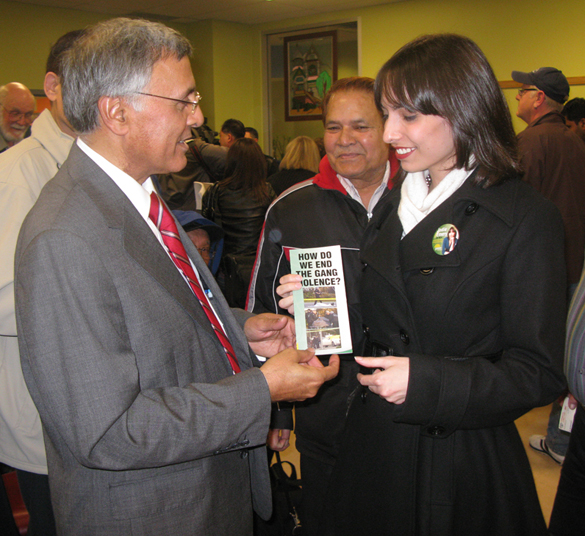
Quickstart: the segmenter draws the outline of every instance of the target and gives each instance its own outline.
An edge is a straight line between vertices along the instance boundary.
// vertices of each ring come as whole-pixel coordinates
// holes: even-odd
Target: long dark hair
[[[228,150],[225,171],[225,178],[220,183],[220,187],[225,187],[235,190],[243,190],[251,193],[257,201],[262,202],[269,198],[268,187],[266,182],[267,170],[267,164],[266,159],[257,142],[249,138],[238,138]]]
[[[453,34],[424,35],[405,45],[390,58],[378,73],[375,84],[376,103],[380,108],[382,99],[391,106],[428,115],[437,115],[447,120],[452,129],[456,154],[455,168],[470,169],[477,165],[476,184],[487,187],[504,180],[522,175],[518,162],[516,137],[507,104],[492,69],[480,48],[470,38]],[[475,164],[471,160],[472,154],[475,158]]]

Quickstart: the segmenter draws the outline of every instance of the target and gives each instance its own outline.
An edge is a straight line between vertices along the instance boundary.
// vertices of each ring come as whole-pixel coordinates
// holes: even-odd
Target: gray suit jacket
[[[184,232],[181,239],[213,297],[213,302],[236,352],[243,372],[233,376],[227,358],[198,302],[142,217],[110,178],[74,144],[70,156],[54,179],[47,184],[23,225],[16,252],[16,297],[17,323],[24,376],[44,425],[52,497],[60,535],[226,535],[251,534],[251,504],[264,517],[270,512],[270,495],[264,444],[269,424],[270,394],[240,326],[248,313],[230,310],[207,268]]]

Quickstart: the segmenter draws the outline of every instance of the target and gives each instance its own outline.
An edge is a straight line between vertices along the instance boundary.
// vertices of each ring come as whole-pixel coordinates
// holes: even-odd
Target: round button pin
[[[433,251],[440,256],[447,255],[453,251],[457,245],[459,238],[459,232],[456,226],[450,223],[448,223],[440,226],[435,233],[433,237],[432,244]]]

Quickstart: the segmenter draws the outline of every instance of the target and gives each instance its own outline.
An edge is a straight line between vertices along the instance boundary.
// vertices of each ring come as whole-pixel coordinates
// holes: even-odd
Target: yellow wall
[[[186,26],[186,30],[182,33],[189,39],[192,44],[194,52],[191,61],[196,80],[197,88],[202,97],[201,106],[204,116],[207,118],[209,126],[214,127],[214,108],[213,104],[214,100],[214,67],[213,54],[209,53],[212,47],[213,39],[213,27],[208,23],[195,23]]]
[[[408,0],[359,10],[352,10],[258,26],[258,30],[272,33],[299,26],[334,21],[361,18],[362,75],[374,77],[381,66],[401,46],[419,35],[426,33],[447,32],[461,33],[474,39],[486,54],[499,80],[511,80],[511,70],[529,71],[542,66],[553,66],[562,70],[566,76],[585,76],[585,56],[582,38],[577,30],[579,22],[585,22],[585,2],[581,0],[562,0],[553,5],[546,0]],[[516,110],[515,91],[507,89],[506,93],[513,116]],[[585,97],[585,86],[573,86],[571,90],[571,97]],[[514,117],[516,130],[522,130],[526,125],[520,120]]]
[[[21,82],[31,89],[42,89],[44,78],[46,61],[50,47],[60,36],[69,31],[83,28],[104,19],[103,15],[68,9],[50,8],[4,1],[0,1],[0,34],[2,38],[0,44],[1,54],[0,85],[14,81]]]
[[[585,76],[585,66],[582,39],[578,31],[580,21],[585,21],[585,2],[581,0],[563,0],[553,5],[546,0],[408,0],[401,2],[261,25],[250,26],[216,21],[174,26],[193,42],[196,52],[193,62],[195,74],[204,99],[201,104],[213,127],[218,128],[225,119],[234,116],[263,132],[265,92],[261,55],[263,32],[277,32],[314,24],[359,18],[361,23],[362,75],[374,76],[381,65],[403,44],[422,33],[451,31],[466,34],[478,42],[490,60],[499,79],[509,80],[511,70],[531,70],[541,66],[556,66],[568,76]],[[49,8],[0,0],[0,33],[2,40],[0,83],[19,81],[32,88],[41,88],[45,61],[50,43],[67,31],[101,20],[105,16],[68,9]],[[585,86],[573,87],[571,96],[585,96]],[[514,92],[510,90],[506,93],[515,112]],[[516,129],[521,130],[525,125],[516,119]]]
[[[261,44],[259,32],[249,25],[236,24],[218,21],[211,22],[213,30],[213,69],[214,91],[213,102],[216,131],[226,119],[233,118],[239,119],[247,126],[253,126],[261,131],[261,124],[256,122],[257,118],[261,117]]]

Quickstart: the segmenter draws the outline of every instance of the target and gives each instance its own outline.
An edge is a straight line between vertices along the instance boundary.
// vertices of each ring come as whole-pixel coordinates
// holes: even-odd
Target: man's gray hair
[[[150,81],[154,65],[157,61],[175,57],[179,60],[193,52],[190,42],[178,32],[162,24],[139,19],[118,18],[99,23],[87,30],[66,55],[63,61],[63,103],[65,115],[75,130],[81,134],[87,134],[99,127],[98,100],[104,96],[125,98],[135,109],[139,109],[139,93]]]
[[[6,97],[8,93],[8,89],[7,85],[4,85],[0,87],[0,104],[3,104]]]
[[[552,99],[546,95],[545,96],[545,100],[546,104],[550,110],[555,111],[561,113],[563,109],[564,105],[563,103],[560,103]]]

